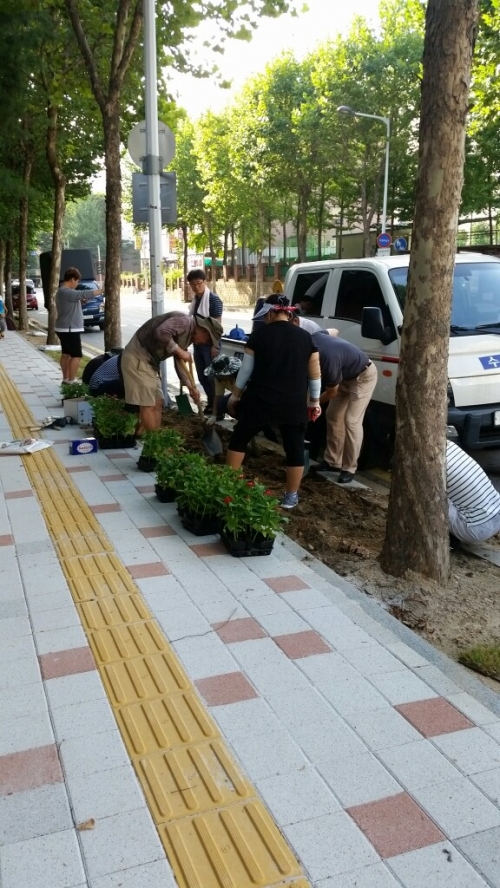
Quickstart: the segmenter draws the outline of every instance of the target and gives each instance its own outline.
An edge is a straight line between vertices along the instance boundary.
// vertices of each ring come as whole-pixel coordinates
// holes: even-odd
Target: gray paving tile
[[[369,752],[348,756],[338,757],[333,747],[331,758],[317,763],[317,769],[345,808],[374,801],[384,797],[398,794],[401,790],[401,786],[375,757]]]
[[[96,829],[80,833],[84,858],[91,880],[114,872],[121,871],[157,860],[165,860],[165,855],[156,830],[148,811],[142,809],[111,816],[100,820]]]
[[[91,888],[178,888],[167,860],[158,860],[151,863],[145,864],[101,877],[92,880]]]
[[[485,888],[485,882],[450,842],[443,842],[390,858],[387,862],[388,866],[400,880],[404,888],[423,888],[427,886],[434,888]]]
[[[277,776],[256,780],[256,787],[280,826],[328,815],[340,810],[339,804],[313,767],[302,769]]]
[[[72,829],[73,824],[65,787],[61,784],[54,784],[23,792],[0,796],[0,845],[12,844],[48,834]]]
[[[429,740],[421,739],[421,740],[378,750],[377,754],[406,790],[411,793],[417,789],[431,785],[459,779],[461,774],[440,751],[435,748]]]
[[[464,773],[468,775],[479,772],[491,770],[496,767],[500,767],[500,745],[480,728],[473,728],[440,735],[433,738],[435,745]]]
[[[494,888],[500,888],[500,829],[499,827],[466,837],[457,841],[457,846]]]
[[[420,805],[424,808],[439,827],[452,839],[483,831],[500,825],[500,810],[491,803],[465,776],[457,780],[421,788],[413,790],[413,795]]]
[[[379,862],[378,856],[363,834],[344,811],[286,826],[283,830],[313,881],[319,880],[351,870]]]
[[[4,846],[2,850],[2,888],[76,888],[86,885],[86,881],[77,840],[74,830],[66,830]]]
[[[114,730],[98,734],[98,742],[92,737],[75,738],[63,741],[60,745],[60,756],[64,771],[69,781],[75,777],[88,775],[114,768],[124,766],[129,763],[129,758],[118,730]]]
[[[73,776],[68,782],[70,796],[76,824],[93,818],[99,821],[103,818],[141,808],[145,808],[146,802],[131,766],[127,764],[120,767],[81,776]]]
[[[322,880],[316,883],[316,888],[397,888],[401,884],[395,880],[383,863],[367,866],[362,869],[357,869],[351,872],[344,872],[340,875]]]

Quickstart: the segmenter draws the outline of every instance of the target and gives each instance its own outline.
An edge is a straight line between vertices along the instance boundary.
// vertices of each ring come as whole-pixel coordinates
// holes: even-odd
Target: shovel
[[[209,455],[214,457],[223,453],[223,447],[222,442],[215,428],[206,426],[202,436],[202,442]],[[192,365],[183,363],[183,368],[190,379],[192,386],[195,386]],[[197,408],[200,419],[205,423],[205,419],[202,405],[198,402]],[[188,401],[189,412],[194,413],[186,396],[180,395]],[[181,412],[180,407],[178,412]]]
[[[183,393],[183,387],[181,382],[180,389],[180,394],[175,397],[176,402],[179,414],[183,416],[189,416],[194,414],[191,404],[187,395]],[[186,373],[192,379],[192,370],[189,374],[188,367],[189,365],[183,361],[179,361],[179,363]]]

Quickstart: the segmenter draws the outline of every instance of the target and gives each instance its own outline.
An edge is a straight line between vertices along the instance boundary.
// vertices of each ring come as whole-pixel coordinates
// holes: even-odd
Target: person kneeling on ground
[[[448,503],[448,514],[450,534],[460,541],[473,543],[485,541],[500,531],[500,493],[495,489],[484,471],[475,460],[454,443],[447,440],[446,451],[446,480]]]
[[[292,509],[298,504],[298,491],[304,470],[304,436],[307,419],[320,416],[319,400],[321,383],[318,352],[309,333],[289,322],[294,310],[287,298],[282,296],[277,304],[272,306],[266,315],[266,323],[262,328],[251,334],[248,340],[241,368],[237,376],[235,390],[228,403],[229,412],[239,403],[238,421],[229,443],[227,458],[227,464],[236,469],[241,467],[248,442],[267,424],[274,423],[278,426],[282,435],[286,459],[286,492],[281,503],[283,508]]]
[[[125,399],[125,393],[121,368],[121,362],[122,354],[118,353],[110,356],[98,366],[92,374],[88,383],[89,391],[90,395],[94,397],[105,395],[116,397],[121,399]]]
[[[161,361],[174,356],[176,372],[182,384],[186,386],[194,402],[200,402],[200,392],[192,383],[182,363],[193,363],[193,357],[187,349],[191,343],[210,345],[218,350],[223,329],[218,320],[199,316],[193,317],[181,312],[173,311],[151,318],[138,329],[123,351],[121,365],[127,404],[139,406],[139,435],[145,431],[160,428],[164,398],[159,377]]]
[[[224,419],[226,403],[228,401],[224,397],[227,391],[233,394],[237,375],[241,367],[241,361],[239,358],[220,355],[213,359],[212,363],[204,370],[204,375],[214,380],[215,386],[214,397],[212,405],[212,414],[208,416],[206,421],[207,425],[213,425],[217,419],[220,421]]]

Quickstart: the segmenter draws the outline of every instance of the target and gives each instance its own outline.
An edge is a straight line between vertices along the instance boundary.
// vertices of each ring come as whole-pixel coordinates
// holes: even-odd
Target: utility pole
[[[160,174],[162,167],[159,152],[157,82],[156,21],[155,0],[144,0],[144,49],[145,85],[146,156],[143,163],[143,172],[148,176],[149,238],[152,315],[157,316],[164,312],[164,285],[162,271],[162,234],[160,184]],[[161,375],[165,406],[170,406],[170,398],[168,394],[165,362],[162,362]]]

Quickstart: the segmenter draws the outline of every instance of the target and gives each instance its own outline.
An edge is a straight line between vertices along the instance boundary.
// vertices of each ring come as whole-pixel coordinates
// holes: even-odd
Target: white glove
[[[206,417],[204,421],[205,425],[209,428],[214,426],[216,422],[216,418],[215,415],[211,415],[207,417]]]

